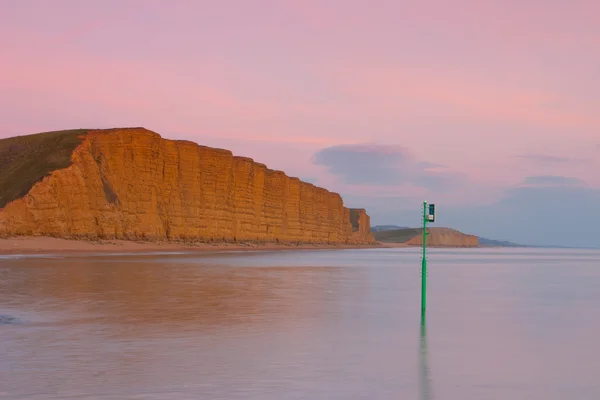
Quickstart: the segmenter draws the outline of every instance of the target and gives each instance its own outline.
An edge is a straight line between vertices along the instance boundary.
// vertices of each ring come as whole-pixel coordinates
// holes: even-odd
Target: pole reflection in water
[[[426,326],[425,319],[423,318],[420,325],[420,340],[419,363],[420,396],[421,400],[432,400],[434,397],[431,388],[431,384],[429,370],[428,360],[427,339]]]

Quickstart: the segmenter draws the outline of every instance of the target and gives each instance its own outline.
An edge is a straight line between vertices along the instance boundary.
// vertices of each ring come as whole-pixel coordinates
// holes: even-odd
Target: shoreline
[[[135,241],[115,239],[90,240],[78,239],[69,239],[41,236],[14,236],[0,239],[0,255],[41,254],[51,255],[56,254],[65,255],[63,254],[83,255],[91,253],[135,253],[158,252],[187,252],[196,253],[238,251],[272,251],[317,250],[366,249],[391,247],[381,243],[371,244],[302,244],[280,243],[229,243],[225,242],[209,243],[187,243],[148,241]]]
[[[402,243],[379,242],[372,244],[312,244],[276,243],[270,242],[262,243],[244,242],[240,243],[222,242],[209,243],[201,242],[184,243],[164,241],[137,241],[117,239],[100,239],[96,240],[59,238],[46,236],[13,236],[0,238],[0,255],[78,255],[122,253],[132,254],[153,252],[168,253],[201,253],[239,251],[247,252],[268,251],[334,250],[355,249],[370,249],[417,248],[421,247]],[[462,249],[481,248],[486,247],[481,245],[476,247],[456,246],[428,246],[428,248],[458,248]]]

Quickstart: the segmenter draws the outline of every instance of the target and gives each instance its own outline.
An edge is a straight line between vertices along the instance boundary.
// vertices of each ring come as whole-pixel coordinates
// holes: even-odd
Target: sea
[[[421,255],[418,248],[368,249],[194,253],[101,254],[56,256],[0,256],[0,399],[46,400],[181,399],[315,399],[600,400],[600,251],[520,248],[430,249],[428,255],[426,315],[421,318]]]

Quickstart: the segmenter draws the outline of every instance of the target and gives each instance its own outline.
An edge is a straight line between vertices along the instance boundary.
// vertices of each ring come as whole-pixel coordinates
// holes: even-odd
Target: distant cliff
[[[322,243],[373,243],[374,238],[370,230],[370,220],[364,209],[347,209],[340,195],[287,176],[283,172],[270,169],[248,158],[233,156],[230,151],[202,146],[192,142],[162,139],[157,133],[141,128],[122,129],[62,131],[23,136],[0,140],[0,235],[44,235],[61,237],[209,241],[244,241]]]
[[[479,247],[479,242],[477,236],[465,234],[454,229],[433,227],[435,228],[427,228],[427,245],[433,247]],[[403,244],[411,246],[422,246],[422,234],[423,230],[419,228],[408,228],[404,229],[389,230],[373,232],[377,241],[385,243],[394,243]]]

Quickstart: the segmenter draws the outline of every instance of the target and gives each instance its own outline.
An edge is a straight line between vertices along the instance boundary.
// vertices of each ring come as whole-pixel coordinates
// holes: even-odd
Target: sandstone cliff
[[[168,140],[151,131],[141,128],[67,131],[26,136],[0,140],[0,189],[4,193],[0,203],[0,235],[43,235],[65,237],[164,240],[292,242],[311,243],[373,243],[374,238],[370,230],[370,220],[364,209],[345,209],[340,195],[288,176],[247,158],[234,156],[230,151],[200,146],[193,142]]]
[[[465,234],[453,229],[438,227],[427,228],[427,245],[431,247],[479,247],[479,241],[477,236]],[[384,243],[400,243],[411,246],[422,246],[422,229],[416,228],[407,228],[405,229],[390,230],[375,232],[375,239]]]

